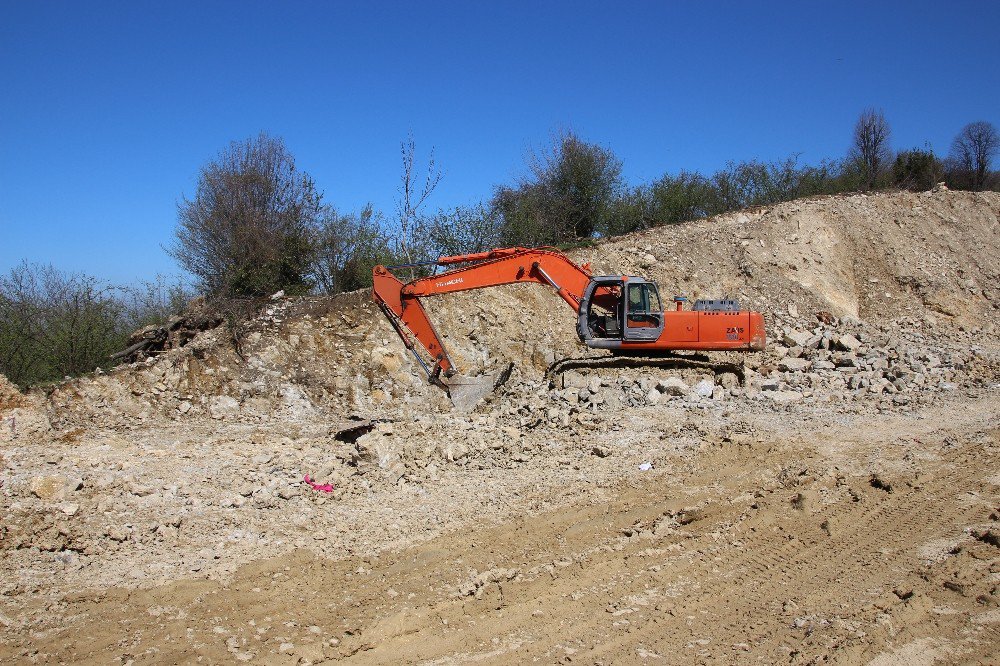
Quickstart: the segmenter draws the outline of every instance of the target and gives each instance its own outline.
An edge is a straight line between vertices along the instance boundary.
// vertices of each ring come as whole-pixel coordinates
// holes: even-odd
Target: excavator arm
[[[456,371],[441,340],[419,299],[425,297],[515,283],[530,282],[548,285],[575,311],[579,310],[580,301],[591,278],[589,264],[577,265],[557,250],[546,248],[527,249],[518,247],[493,250],[481,253],[443,257],[420,265],[461,266],[442,273],[404,283],[389,271],[393,267],[376,266],[373,271],[373,297],[397,331],[406,346],[424,368],[431,380],[441,384],[440,376],[451,377]],[[426,363],[417,349],[417,344],[430,356],[431,366]]]

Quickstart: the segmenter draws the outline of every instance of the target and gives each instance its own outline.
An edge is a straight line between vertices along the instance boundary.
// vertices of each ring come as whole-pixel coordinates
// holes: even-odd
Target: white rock
[[[691,391],[687,384],[678,378],[670,377],[659,381],[656,385],[656,390],[661,393],[673,396],[685,396]]]
[[[778,368],[783,371],[790,372],[802,372],[808,370],[812,364],[809,360],[801,358],[785,358],[778,362]]]
[[[837,343],[840,348],[846,351],[856,351],[861,346],[861,342],[856,337],[849,333],[841,335]]]
[[[788,330],[784,332],[783,341],[784,345],[788,347],[805,347],[812,336],[811,332],[806,331]]]
[[[226,395],[212,397],[209,402],[209,413],[212,419],[222,419],[239,414],[240,403],[233,397]]]
[[[703,397],[712,397],[714,389],[714,383],[708,379],[703,379],[696,384],[693,390],[696,395]]]

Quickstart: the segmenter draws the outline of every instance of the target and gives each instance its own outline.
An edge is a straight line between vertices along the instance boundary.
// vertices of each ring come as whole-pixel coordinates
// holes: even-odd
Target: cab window
[[[628,286],[628,309],[629,313],[658,313],[662,312],[657,291],[654,285],[645,283],[633,284]]]

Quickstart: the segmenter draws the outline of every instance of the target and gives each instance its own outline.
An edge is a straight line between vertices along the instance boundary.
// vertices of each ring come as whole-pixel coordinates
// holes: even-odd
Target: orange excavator
[[[551,286],[577,315],[576,331],[581,342],[590,348],[605,349],[620,355],[645,356],[680,350],[710,351],[714,350],[757,351],[765,348],[765,330],[761,313],[740,310],[738,302],[730,300],[698,300],[690,310],[684,310],[685,297],[674,296],[674,309],[663,309],[656,283],[644,278],[624,275],[592,276],[589,263],[578,265],[556,249],[512,247],[473,254],[440,257],[436,260],[388,267],[379,265],[373,269],[373,297],[433,383],[447,388],[456,370],[439,336],[421,303],[420,298],[514,283],[536,283]],[[427,267],[455,267],[444,272],[402,283],[389,269]]]

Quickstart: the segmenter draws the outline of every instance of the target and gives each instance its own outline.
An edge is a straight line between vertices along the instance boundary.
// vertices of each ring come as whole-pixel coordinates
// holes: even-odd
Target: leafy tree
[[[194,198],[184,198],[178,206],[178,223],[175,244],[168,250],[181,266],[196,277],[202,290],[211,297],[260,297],[282,289],[291,294],[305,292],[311,287],[308,278],[313,259],[314,237],[330,212],[310,176],[296,168],[295,161],[282,140],[262,133],[255,138],[232,144],[201,169]]]
[[[650,186],[650,206],[649,217],[656,224],[674,224],[712,215],[720,211],[721,202],[719,193],[711,180],[697,173],[682,171],[676,176],[665,175]]]
[[[106,360],[109,354],[119,349],[127,334],[128,320],[117,290],[87,275],[63,273],[50,266],[22,263],[0,278],[0,370],[17,384],[25,385],[90,371]]]
[[[515,187],[501,187],[496,190],[490,207],[502,218],[507,240],[522,244],[551,244],[592,237],[595,232],[605,233],[613,225],[610,219],[616,198],[622,189],[621,162],[609,149],[584,141],[571,131],[556,137],[548,150],[529,159],[530,174]]]
[[[943,177],[943,166],[931,150],[911,149],[913,150],[901,151],[896,157],[892,170],[893,184],[897,187],[914,191],[923,191],[930,190]]]
[[[881,109],[868,108],[862,112],[854,128],[853,143],[849,156],[857,165],[861,173],[864,188],[870,190],[879,186],[892,158],[890,143],[891,130]]]
[[[0,277],[0,372],[17,384],[24,386],[81,374],[108,363],[109,355],[122,349],[130,332],[148,324],[161,323],[184,308],[191,294],[184,284],[161,277],[129,287],[116,287],[84,274],[63,272],[49,265],[30,264],[23,262]]]
[[[992,123],[984,121],[978,121],[965,126],[954,140],[952,146],[951,157],[958,173],[959,178],[967,183],[967,187],[975,191],[986,189],[990,180],[992,160],[1000,150],[1000,134]]]

